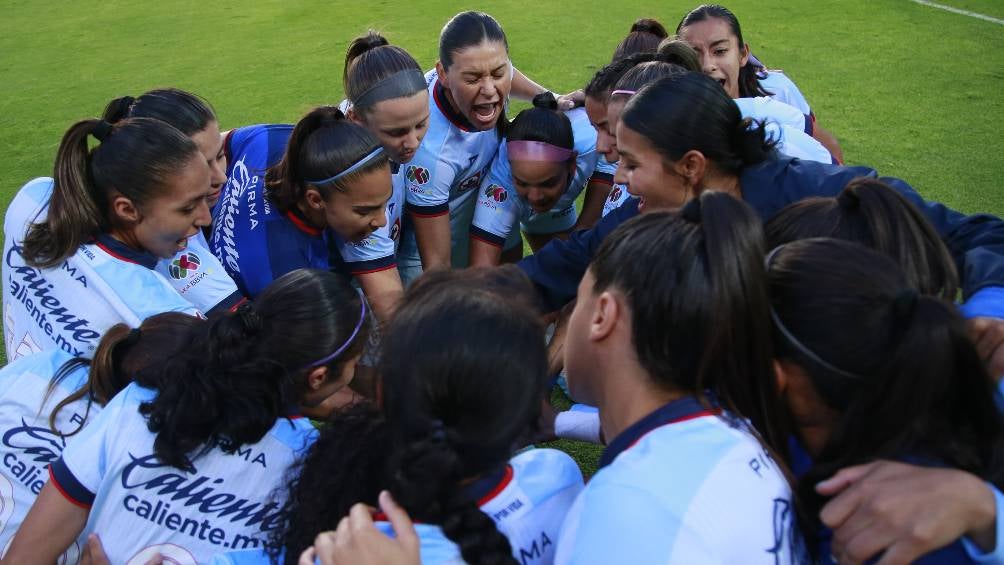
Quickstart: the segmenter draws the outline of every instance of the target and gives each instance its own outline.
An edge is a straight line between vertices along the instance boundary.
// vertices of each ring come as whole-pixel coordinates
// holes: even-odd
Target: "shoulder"
[[[7,236],[23,234],[26,230],[26,223],[33,222],[43,209],[47,207],[54,185],[54,179],[47,177],[41,177],[32,180],[22,186],[11,201],[5,212],[5,230]]]
[[[566,453],[556,449],[542,448],[528,449],[509,460],[513,469],[514,479],[526,488],[546,484],[558,489],[577,484],[582,484],[583,480],[582,474],[576,462]]]
[[[247,166],[253,165],[258,168],[265,168],[274,164],[280,160],[287,144],[289,136],[293,130],[293,126],[288,124],[259,124],[239,128],[232,131],[229,137],[228,151],[233,163],[241,163]],[[251,163],[246,162],[251,158]]]

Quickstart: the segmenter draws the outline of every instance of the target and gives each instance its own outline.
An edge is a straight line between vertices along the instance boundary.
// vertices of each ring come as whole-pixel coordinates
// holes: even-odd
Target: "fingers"
[[[88,537],[80,562],[83,565],[109,565],[109,560],[104,552],[99,536],[91,533]]]
[[[380,508],[387,517],[391,524],[399,543],[407,550],[417,549],[419,545],[419,540],[412,521],[406,511],[398,505],[388,491],[385,490],[380,493],[379,498]]]
[[[304,550],[301,554],[298,561],[298,565],[314,565],[317,552],[315,546],[311,546]]]
[[[842,469],[837,473],[828,479],[817,484],[816,491],[823,496],[835,496],[844,490],[852,484],[871,472],[877,466],[877,462],[853,466]]]

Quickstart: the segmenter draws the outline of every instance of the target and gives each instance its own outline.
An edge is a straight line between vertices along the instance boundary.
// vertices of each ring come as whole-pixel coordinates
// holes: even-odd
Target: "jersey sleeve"
[[[490,171],[480,186],[470,232],[472,237],[503,248],[519,218],[519,199],[512,185],[512,177],[504,142],[491,166]]]
[[[610,164],[601,156],[597,161],[595,168],[588,182],[591,183],[605,184],[612,187],[614,183],[614,178],[617,168],[617,163]]]
[[[414,158],[405,168],[406,206],[408,211],[416,217],[432,217],[448,214],[451,188],[459,171],[452,164],[441,158],[442,147],[428,147],[423,142]]]
[[[244,297],[238,289],[236,284],[219,261],[202,242],[202,238],[194,237],[190,239],[188,248],[178,253],[172,259],[159,260],[156,269],[178,292],[184,298],[199,310],[209,315],[225,312],[242,301]]]
[[[396,267],[395,242],[390,235],[390,231],[395,228],[390,225],[386,225],[359,242],[351,242],[337,237],[333,240],[333,245],[340,256],[343,264],[350,275],[362,275],[390,269]]]
[[[773,98],[790,105],[794,107],[808,117],[811,117],[812,113],[811,107],[795,83],[781,71],[773,70],[767,72],[767,76],[761,80],[761,85],[770,93]]]

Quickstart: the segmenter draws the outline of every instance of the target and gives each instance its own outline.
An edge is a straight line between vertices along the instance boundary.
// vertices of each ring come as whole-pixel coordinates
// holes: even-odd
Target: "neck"
[[[735,175],[725,173],[721,173],[709,167],[701,184],[705,190],[713,190],[725,192],[739,199],[742,199],[742,192],[739,177]]]
[[[315,228],[322,229],[327,226],[324,211],[313,209],[305,200],[301,200],[296,203],[297,209],[304,218]]]
[[[661,407],[673,401],[688,396],[685,392],[674,390],[667,390],[656,387],[649,373],[634,363],[634,366],[614,368],[606,373],[610,378],[605,380],[610,384],[604,397],[604,402],[598,403],[602,430],[608,442],[619,435],[630,426]]]
[[[114,239],[137,251],[144,252],[145,250],[135,236],[134,232],[130,230],[128,231],[116,228],[114,228],[107,233]]]

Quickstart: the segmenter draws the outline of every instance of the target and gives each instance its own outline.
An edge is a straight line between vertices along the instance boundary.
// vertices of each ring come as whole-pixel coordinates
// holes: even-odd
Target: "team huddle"
[[[3,326],[8,365],[0,370],[0,550],[3,563],[301,563],[1004,563],[1004,403],[997,385],[1004,370],[1004,223],[992,215],[963,215],[866,166],[844,166],[840,147],[790,78],[753,56],[734,14],[720,5],[702,5],[684,15],[672,36],[657,20],[638,20],[607,63],[577,92],[557,96],[516,68],[501,23],[483,12],[460,12],[445,24],[431,71],[375,31],[354,39],[346,53],[341,104],[314,108],[295,124],[257,124],[222,132],[209,102],[174,87],[111,100],[100,117],[74,123],[61,138],[52,176],[31,180],[14,197],[4,217]],[[576,461],[560,449],[533,447],[556,437],[605,445],[595,474],[586,481]],[[573,402],[560,412],[550,404],[556,386]],[[510,119],[511,96],[533,104]]]

